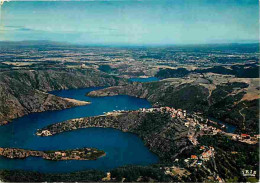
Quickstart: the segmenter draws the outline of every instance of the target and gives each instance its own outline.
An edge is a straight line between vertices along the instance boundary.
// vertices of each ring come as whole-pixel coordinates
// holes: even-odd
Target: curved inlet
[[[73,98],[78,100],[91,101],[91,105],[82,106],[60,111],[51,111],[40,113],[36,113],[25,116],[15,120],[11,123],[5,126],[0,126],[0,132],[1,136],[0,147],[12,147],[36,150],[43,150],[72,149],[86,147],[94,147],[105,151],[107,155],[96,160],[84,161],[68,160],[70,161],[50,161],[35,157],[29,157],[25,159],[8,159],[0,156],[0,169],[16,169],[31,170],[45,172],[68,172],[92,169],[107,170],[121,166],[133,164],[138,165],[146,165],[158,162],[158,157],[146,148],[141,139],[135,135],[130,133],[125,133],[115,129],[103,128],[95,128],[81,129],[48,137],[39,137],[35,135],[36,130],[45,126],[55,123],[74,118],[99,115],[109,111],[118,110],[135,110],[141,108],[149,108],[150,106],[149,102],[145,100],[127,96],[121,96],[94,98],[86,97],[85,94],[90,91],[95,90],[100,88],[89,88],[85,89],[67,90],[51,92],[54,94],[63,97]]]

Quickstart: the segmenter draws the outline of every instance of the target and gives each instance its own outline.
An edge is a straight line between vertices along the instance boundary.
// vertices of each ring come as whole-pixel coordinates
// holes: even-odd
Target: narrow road
[[[239,113],[242,117],[243,118],[242,123],[242,128],[244,131],[246,127],[245,126],[245,114],[242,114],[242,111],[245,109],[243,108],[239,110]]]

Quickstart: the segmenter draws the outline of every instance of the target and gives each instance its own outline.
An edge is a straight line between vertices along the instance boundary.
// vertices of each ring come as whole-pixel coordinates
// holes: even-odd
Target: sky
[[[141,1],[127,0],[115,1],[111,0],[103,1],[99,0],[87,1],[23,1],[17,0],[15,1],[5,2],[1,8],[0,37],[0,41],[46,40],[89,45],[161,45],[188,44],[223,43],[254,42],[259,40],[259,0],[154,0],[145,0]]]

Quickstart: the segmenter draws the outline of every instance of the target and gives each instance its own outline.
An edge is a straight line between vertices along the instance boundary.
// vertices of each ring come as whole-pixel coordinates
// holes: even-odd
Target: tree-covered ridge
[[[48,110],[58,110],[76,106],[79,105],[84,105],[87,103],[69,100],[46,93],[46,92],[56,90],[68,89],[83,88],[95,86],[106,86],[119,85],[125,83],[126,80],[104,74],[94,70],[88,69],[42,69],[40,70],[28,70],[6,71],[0,73],[0,124],[5,124],[15,118],[34,112],[42,112]]]
[[[40,136],[49,136],[81,128],[97,127],[108,128],[113,128],[121,130],[125,132],[129,132],[137,134],[144,142],[147,147],[153,152],[157,154],[162,161],[172,161],[179,151],[184,148],[188,148],[191,144],[187,137],[189,129],[184,125],[185,120],[180,118],[174,118],[167,112],[165,108],[150,109],[152,112],[135,111],[119,113],[114,113],[106,115],[91,117],[81,118],[69,120],[59,123],[53,124],[38,130],[36,134]]]
[[[206,116],[212,117],[237,126],[240,131],[251,133],[258,134],[258,107],[259,99],[256,97],[249,100],[243,99],[251,86],[247,83],[242,81],[233,81],[220,83],[204,82],[207,78],[203,80],[194,78],[189,80],[181,79],[180,81],[176,80],[163,80],[158,82],[144,83],[136,83],[120,86],[111,87],[96,91],[92,91],[86,95],[91,96],[110,96],[122,94],[123,95],[128,95],[147,99],[149,101],[155,106],[166,106],[183,109],[194,112],[198,112],[202,113]]]
[[[215,181],[251,181],[259,179],[258,150],[259,140],[252,136],[256,143],[251,143],[243,139],[237,140],[233,137],[237,135],[224,132],[212,126],[207,119],[200,117],[196,114],[190,114],[185,111],[166,107],[160,108],[142,109],[135,111],[114,112],[99,116],[74,119],[51,125],[48,126],[38,131],[37,135],[47,136],[81,128],[97,127],[110,128],[115,128],[127,132],[131,132],[136,134],[141,137],[145,144],[149,149],[160,157],[160,162],[157,164],[146,166],[131,165],[117,168],[110,171],[108,176],[99,177],[98,181],[107,180],[112,182],[125,181],[147,182],[150,181],[178,181],[192,182]],[[50,178],[46,179],[54,181],[58,180],[57,175],[61,177],[70,176],[69,180],[80,180],[72,174],[50,174]],[[31,176],[37,173],[17,171],[13,174],[18,176],[25,175],[30,177],[30,180],[38,180]],[[80,175],[82,181],[89,180],[90,172],[78,172],[75,174]],[[9,177],[7,173],[12,173],[12,171],[3,171],[2,176],[8,180],[12,180],[16,177]],[[248,177],[242,175],[244,170],[252,171],[254,176]],[[40,177],[44,177],[49,174],[40,174]],[[91,177],[93,181],[97,181],[95,177]]]
[[[78,149],[60,150],[39,151],[33,150],[28,150],[16,148],[0,148],[0,156],[3,156],[7,158],[14,159],[23,159],[29,157],[29,156],[42,157],[43,159],[56,161],[65,160],[95,160],[100,157],[105,155],[105,151],[99,150],[95,148],[82,148]]]
[[[259,65],[256,63],[252,63],[254,64],[247,64],[233,65],[229,67],[221,66],[216,66],[208,68],[198,68],[193,70],[189,70],[185,68],[169,69],[171,68],[161,69],[157,72],[155,76],[159,78],[177,78],[188,77],[189,74],[196,73],[204,74],[205,73],[213,73],[227,75],[233,75],[238,78],[259,78]]]

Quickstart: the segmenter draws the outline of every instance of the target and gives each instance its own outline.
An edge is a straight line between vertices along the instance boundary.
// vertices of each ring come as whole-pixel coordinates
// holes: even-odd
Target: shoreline
[[[83,101],[70,98],[66,98],[60,97],[52,94],[48,94],[54,96],[61,99],[62,100],[67,101],[67,102],[72,104],[71,106],[68,104],[69,105],[64,108],[60,109],[57,109],[45,110],[41,111],[29,112],[24,114],[11,119],[6,119],[2,121],[0,121],[0,126],[8,125],[8,124],[13,122],[13,120],[15,120],[34,113],[39,113],[51,111],[59,111],[69,109],[75,107],[83,106],[85,105],[89,105],[92,103],[88,101]]]

